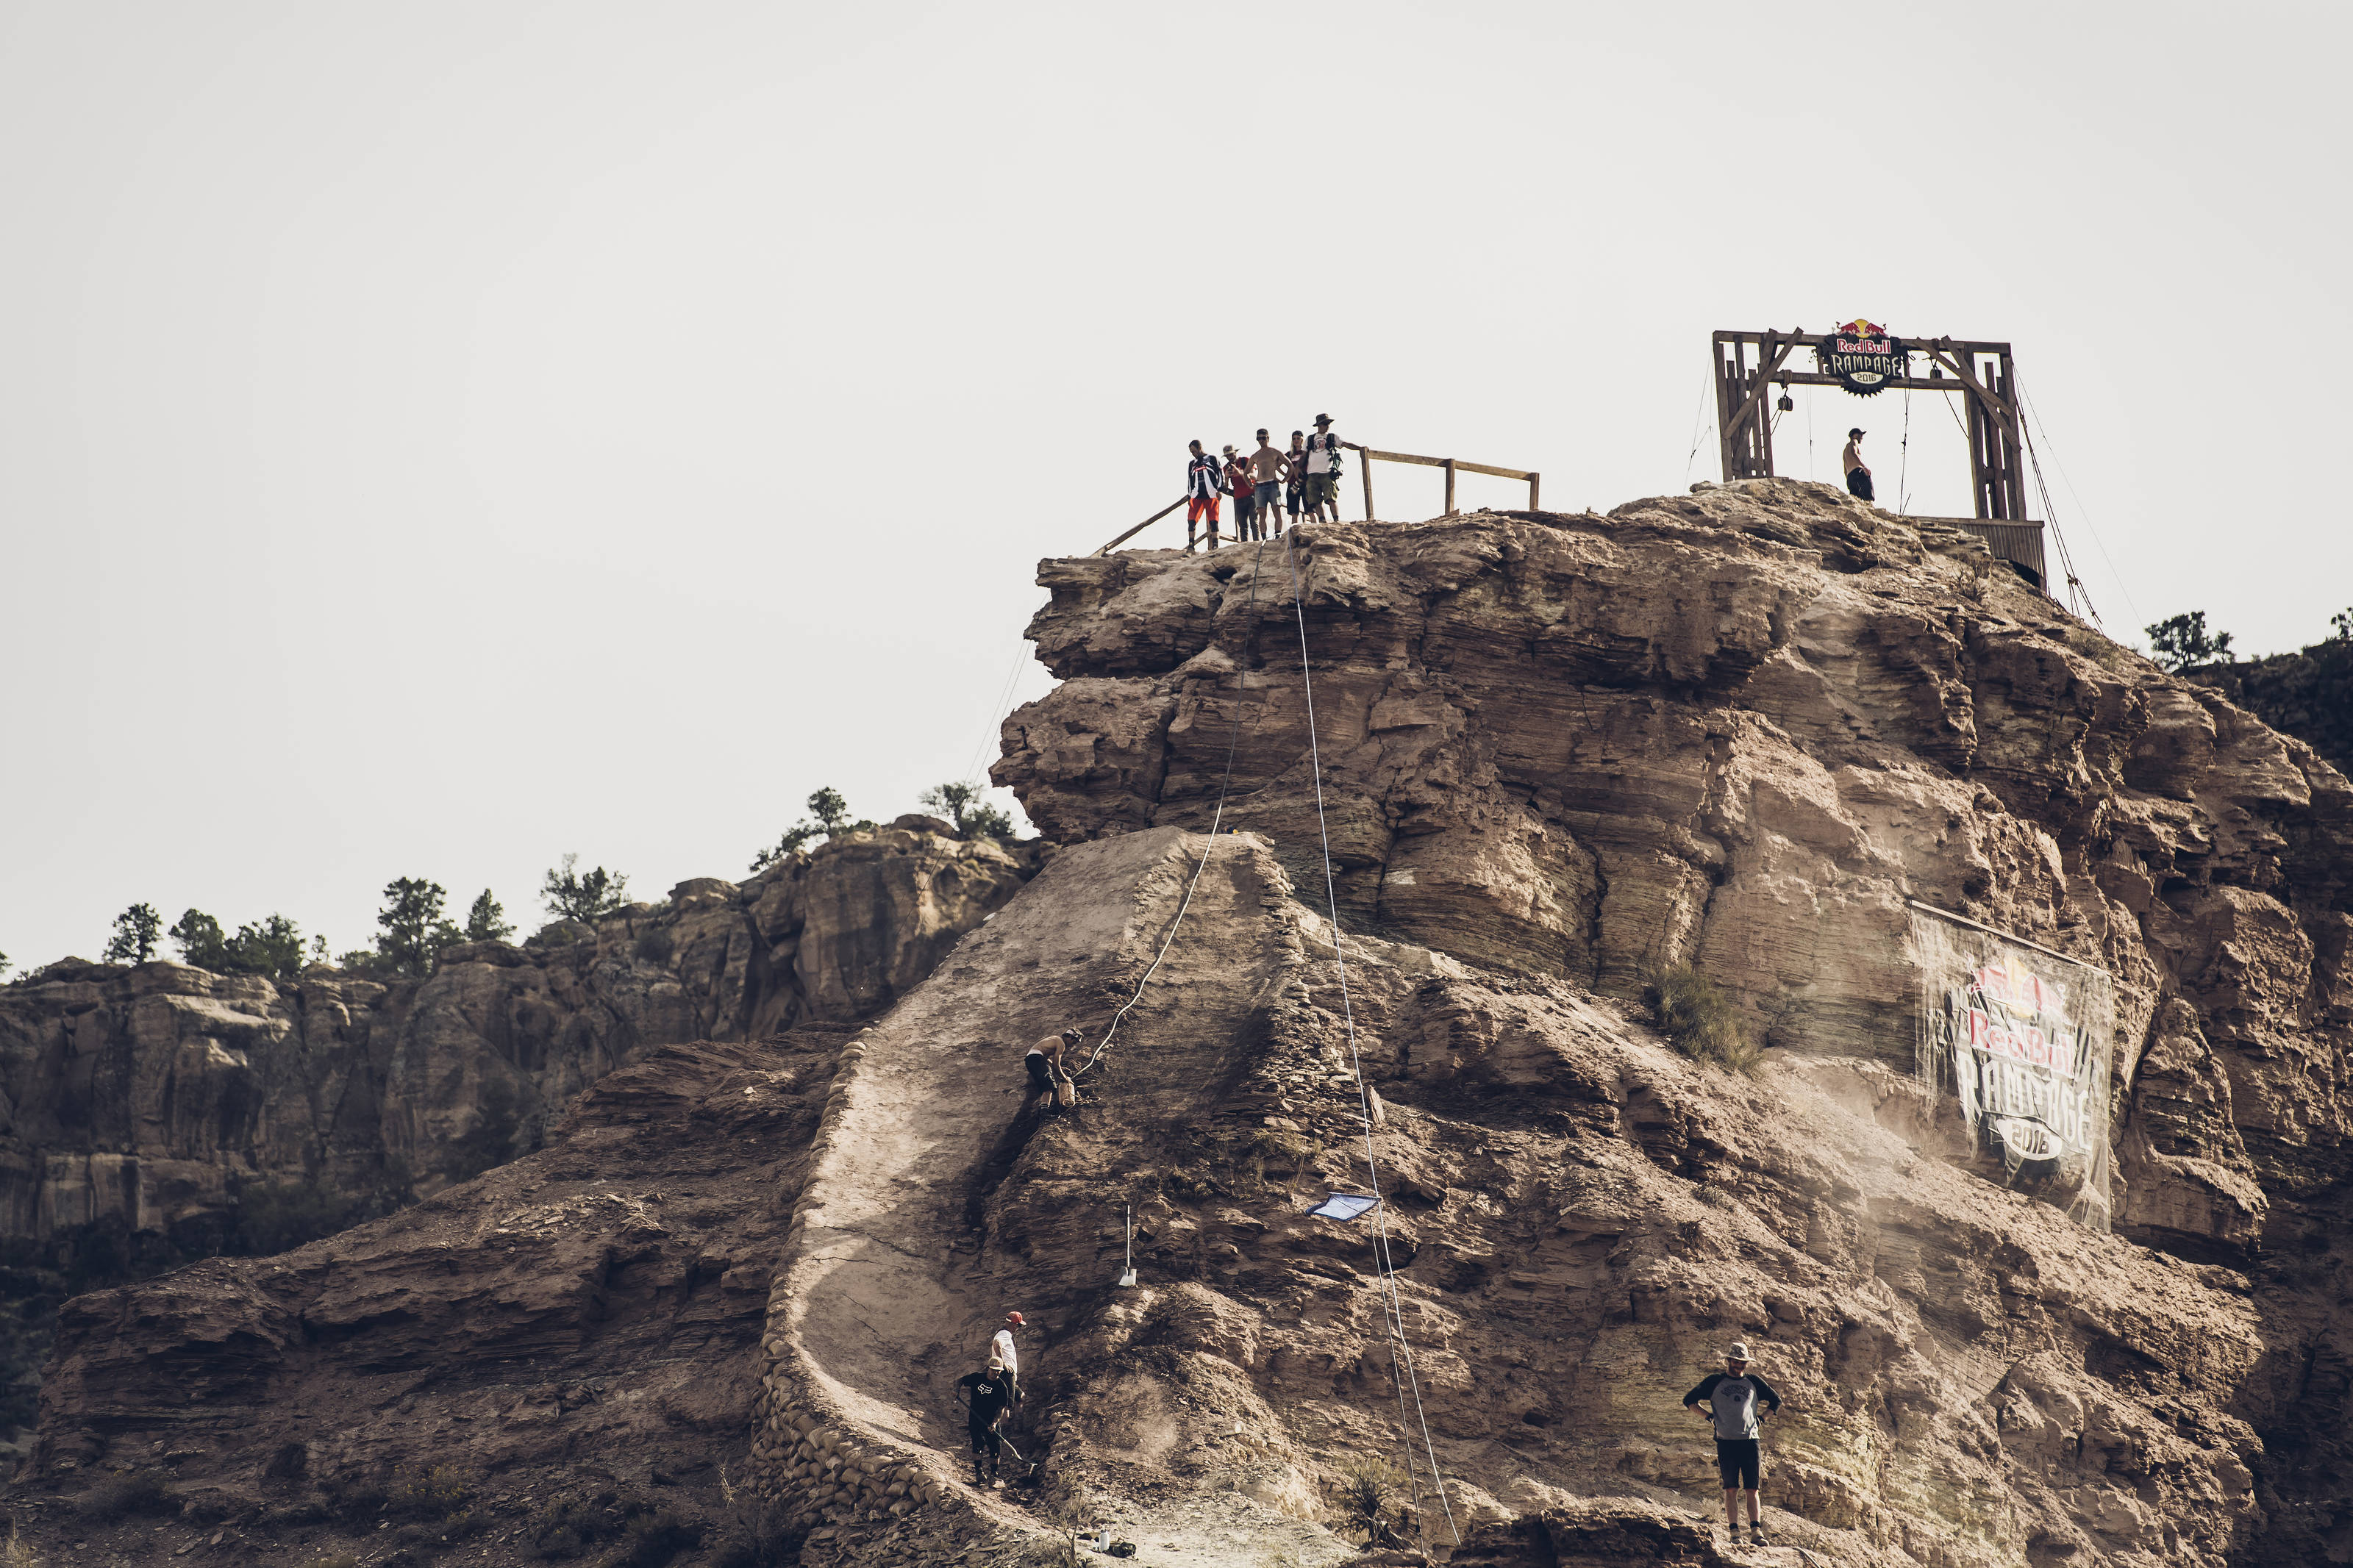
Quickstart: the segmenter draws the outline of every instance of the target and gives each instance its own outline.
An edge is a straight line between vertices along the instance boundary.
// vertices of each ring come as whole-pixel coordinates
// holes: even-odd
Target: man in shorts
[[[1268,429],[1261,428],[1256,433],[1257,447],[1249,458],[1254,494],[1254,508],[1258,525],[1257,539],[1268,538],[1270,521],[1278,532],[1280,529],[1279,497],[1287,465],[1285,455],[1270,444]]]
[[[1194,552],[1198,543],[1197,529],[1204,517],[1207,521],[1207,541],[1209,551],[1218,549],[1219,509],[1223,488],[1221,467],[1218,459],[1207,454],[1198,439],[1188,442],[1189,457],[1187,471],[1187,553]]]
[[[1763,1379],[1749,1372],[1749,1350],[1745,1342],[1734,1342],[1725,1353],[1725,1372],[1708,1374],[1683,1400],[1684,1408],[1695,1409],[1705,1401],[1713,1426],[1728,1532],[1735,1546],[1738,1544],[1737,1499],[1745,1489],[1751,1536],[1756,1545],[1767,1544],[1760,1518],[1760,1415],[1777,1412],[1781,1399]]]
[[[1332,420],[1328,415],[1318,415],[1314,422],[1317,433],[1308,439],[1306,456],[1307,493],[1306,507],[1314,521],[1337,522],[1337,486],[1340,474],[1340,443],[1331,430]]]
[[[1237,455],[1236,447],[1229,445],[1222,449],[1225,459],[1223,476],[1234,503],[1233,527],[1235,542],[1247,542],[1254,539],[1258,511],[1250,461]]]

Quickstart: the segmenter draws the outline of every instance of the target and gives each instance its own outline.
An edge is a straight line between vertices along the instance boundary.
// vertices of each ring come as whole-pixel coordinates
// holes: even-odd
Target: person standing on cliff
[[[1331,430],[1332,420],[1328,415],[1318,415],[1314,422],[1317,434],[1308,438],[1306,455],[1307,508],[1315,521],[1338,521],[1337,486],[1340,474],[1340,443]]]
[[[1225,458],[1223,477],[1233,500],[1233,533],[1235,543],[1247,542],[1252,541],[1257,521],[1256,498],[1250,463],[1238,454],[1235,447],[1229,445],[1222,449]]]
[[[1852,494],[1867,501],[1875,500],[1870,468],[1863,459],[1860,448],[1860,443],[1865,433],[1861,427],[1850,430],[1850,438],[1843,450],[1842,458],[1847,485]]]
[[[1196,552],[1198,525],[1206,516],[1208,548],[1213,552],[1219,547],[1219,507],[1223,486],[1221,467],[1218,458],[1206,453],[1199,439],[1189,442],[1189,458],[1187,471],[1187,553]]]
[[[1749,1350],[1746,1342],[1734,1342],[1726,1352],[1725,1372],[1708,1374],[1683,1400],[1684,1408],[1695,1410],[1704,1401],[1710,1408],[1704,1413],[1713,1424],[1728,1532],[1735,1546],[1738,1541],[1737,1500],[1745,1489],[1751,1536],[1755,1545],[1767,1544],[1760,1521],[1760,1414],[1777,1413],[1781,1398],[1762,1378],[1749,1372]]]
[[[1249,458],[1258,526],[1255,537],[1262,542],[1281,527],[1280,503],[1282,484],[1287,467],[1285,455],[1271,444],[1267,428],[1260,428],[1256,433],[1257,447]]]
[[[966,1414],[973,1459],[975,1487],[999,1485],[997,1475],[1002,1440],[998,1428],[1008,1407],[1014,1402],[1014,1378],[999,1359],[992,1356],[985,1370],[962,1377],[955,1385]]]
[[[1306,484],[1306,451],[1304,431],[1295,430],[1292,433],[1290,449],[1283,454],[1284,465],[1285,504],[1291,526],[1296,527],[1301,520]]]

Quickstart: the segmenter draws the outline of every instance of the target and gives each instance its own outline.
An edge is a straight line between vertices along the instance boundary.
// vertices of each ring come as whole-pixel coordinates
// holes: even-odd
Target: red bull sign
[[[1903,379],[1908,372],[1908,353],[1902,342],[1877,324],[1859,319],[1841,327],[1820,342],[1815,350],[1820,373],[1837,377],[1844,389],[1858,395],[1871,395]]]
[[[1922,975],[1919,1070],[1941,1104],[1956,1106],[1986,1175],[2059,1204],[2086,1224],[2105,1230],[2108,1226],[2109,1079],[2113,1022],[2113,983],[2107,973],[1915,904],[1912,949]]]

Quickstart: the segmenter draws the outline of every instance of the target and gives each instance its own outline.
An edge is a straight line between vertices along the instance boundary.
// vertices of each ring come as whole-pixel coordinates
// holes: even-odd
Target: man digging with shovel
[[[965,1408],[973,1457],[974,1486],[1001,1487],[997,1475],[1003,1439],[997,1428],[1014,1398],[1014,1378],[1001,1361],[993,1355],[985,1370],[961,1377],[955,1387]]]

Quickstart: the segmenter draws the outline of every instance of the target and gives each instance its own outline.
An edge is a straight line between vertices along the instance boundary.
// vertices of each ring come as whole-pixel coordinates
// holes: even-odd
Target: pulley
[[[1782,391],[1777,405],[1778,411],[1785,413],[1793,411],[1795,405],[1789,392],[1789,383],[1785,381],[1781,384]]]

